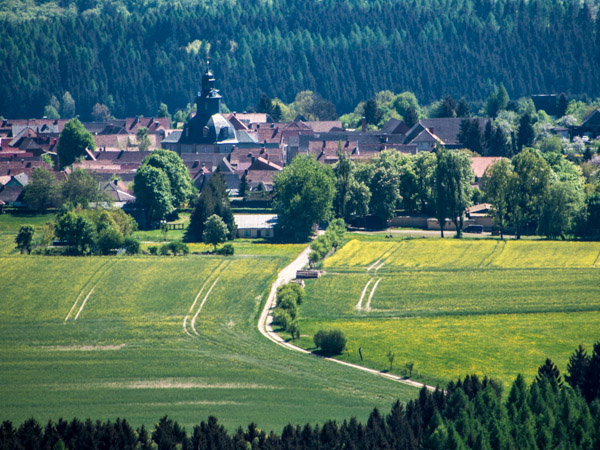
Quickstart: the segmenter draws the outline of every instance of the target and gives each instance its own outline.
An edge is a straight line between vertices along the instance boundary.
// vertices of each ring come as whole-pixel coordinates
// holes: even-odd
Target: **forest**
[[[437,388],[433,393],[423,387],[417,399],[405,403],[396,402],[386,416],[375,408],[363,424],[354,417],[341,423],[331,420],[322,424],[286,425],[280,434],[264,432],[253,422],[244,430],[241,426],[232,434],[213,416],[195,426],[189,434],[174,420],[164,415],[150,431],[143,425],[136,430],[124,418],[105,422],[79,419],[50,421],[43,427],[33,417],[16,428],[9,420],[0,424],[0,447],[8,449],[29,448],[66,449],[90,448],[149,449],[329,449],[346,448],[449,449],[496,449],[597,448],[600,442],[600,341],[597,341],[590,356],[581,345],[571,356],[564,379],[550,358],[539,369],[536,379],[528,386],[521,375],[517,376],[506,395],[500,383],[486,377],[482,380],[475,375],[448,384],[445,390]]]
[[[425,0],[327,0],[316,2],[293,0],[142,1],[125,0],[10,0],[0,5],[0,115],[12,118],[40,117],[51,100],[67,97],[75,103],[74,113],[89,121],[95,104],[106,105],[113,116],[156,115],[162,102],[173,112],[193,101],[208,59],[229,109],[241,111],[257,103],[263,93],[289,104],[300,91],[312,90],[334,104],[338,115],[350,112],[356,104],[383,90],[414,92],[421,103],[451,95],[478,103],[487,98],[494,85],[503,83],[512,99],[537,93],[566,93],[571,98],[590,99],[600,88],[600,34],[596,1],[583,3],[566,0]]]

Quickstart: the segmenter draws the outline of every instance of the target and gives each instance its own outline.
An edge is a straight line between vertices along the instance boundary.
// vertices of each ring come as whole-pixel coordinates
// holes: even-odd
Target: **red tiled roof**
[[[476,179],[480,179],[484,174],[486,169],[497,161],[501,159],[501,157],[472,157],[472,169],[475,174]]]

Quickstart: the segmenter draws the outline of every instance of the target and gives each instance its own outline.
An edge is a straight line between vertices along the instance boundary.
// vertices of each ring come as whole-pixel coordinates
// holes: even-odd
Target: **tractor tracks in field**
[[[222,273],[228,268],[232,261],[223,261],[217,268],[205,281],[196,296],[188,312],[183,320],[183,328],[186,334],[192,338],[196,338],[200,336],[199,332],[196,329],[196,321],[203,307],[220,278]],[[210,283],[210,286],[204,295],[202,300],[196,310],[196,306],[205,289]]]
[[[278,345],[287,349],[325,360],[391,380],[417,388],[425,387],[431,391],[435,391],[436,387],[428,385],[398,376],[362,366],[328,357],[321,356],[310,352],[291,343],[285,340],[275,332],[272,327],[273,316],[272,316],[276,301],[277,288],[280,286],[289,282],[295,278],[296,271],[301,269],[309,263],[308,256],[310,252],[310,246],[308,246],[287,266],[282,269],[273,283],[270,291],[258,321],[258,330],[265,338]],[[373,289],[367,302],[370,308],[370,299],[380,279],[375,284]],[[369,270],[375,267],[380,267],[384,264],[377,265],[382,260],[378,260],[376,263],[369,267]],[[372,280],[369,279],[368,286]]]
[[[73,322],[77,320],[82,312],[92,294],[104,276],[116,263],[116,261],[107,260],[96,270],[81,289],[72,306],[64,320],[64,324],[69,320],[76,309],[78,310],[73,319]],[[80,299],[84,299],[80,304]],[[87,295],[83,296],[87,291]]]
[[[370,278],[364,287],[358,302],[355,306],[356,311],[367,311],[367,312],[371,310],[371,301],[373,297],[378,285],[382,279],[379,277],[375,282],[375,278]],[[381,259],[378,259],[365,270],[369,273],[372,269],[376,273],[386,263],[381,261]],[[363,308],[363,302],[367,292],[372,282],[374,287],[372,287],[366,302],[365,306]]]

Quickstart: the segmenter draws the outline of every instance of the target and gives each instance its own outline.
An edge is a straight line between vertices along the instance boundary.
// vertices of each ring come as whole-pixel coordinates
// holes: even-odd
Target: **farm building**
[[[241,238],[265,238],[272,239],[275,235],[275,228],[277,224],[277,215],[271,214],[237,214],[234,216],[237,229],[237,236]]]

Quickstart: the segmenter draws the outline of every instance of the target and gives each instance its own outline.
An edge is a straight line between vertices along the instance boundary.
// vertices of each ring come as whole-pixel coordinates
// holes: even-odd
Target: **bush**
[[[164,245],[163,243],[159,249],[159,254],[163,256],[168,256],[170,252],[170,243],[165,243]]]
[[[286,331],[292,322],[292,319],[287,311],[283,309],[276,309],[273,314],[273,324],[282,327]]]
[[[172,253],[175,256],[179,254],[186,255],[189,253],[189,248],[186,244],[179,240],[175,241],[173,241],[168,244],[168,248]]]
[[[277,303],[286,296],[292,295],[297,305],[301,304],[303,300],[305,295],[304,291],[301,286],[296,283],[288,283],[277,288]]]
[[[108,255],[116,249],[120,248],[123,243],[123,236],[120,231],[110,226],[103,229],[98,235],[97,241],[96,245],[99,252],[104,255]]]
[[[314,335],[313,340],[316,346],[320,348],[324,354],[330,355],[341,354],[346,345],[346,338],[343,332],[339,330],[320,330]]]
[[[152,255],[156,255],[158,252],[158,247],[154,246],[150,246],[148,249],[149,253]]]
[[[224,245],[221,248],[217,249],[217,254],[222,255],[229,256],[234,254],[234,248],[232,244],[229,243]]]
[[[141,249],[140,241],[135,238],[131,236],[128,236],[124,238],[123,245],[127,254],[131,255],[135,254],[139,254]],[[154,247],[155,251],[156,254],[156,247]]]
[[[284,298],[278,303],[277,308],[286,310],[292,319],[296,319],[295,318],[297,314],[297,307],[296,303],[292,297],[287,296]]]
[[[285,287],[296,294],[296,303],[299,305],[303,302],[305,295],[304,289],[298,284],[296,283],[290,283],[285,285]]]

